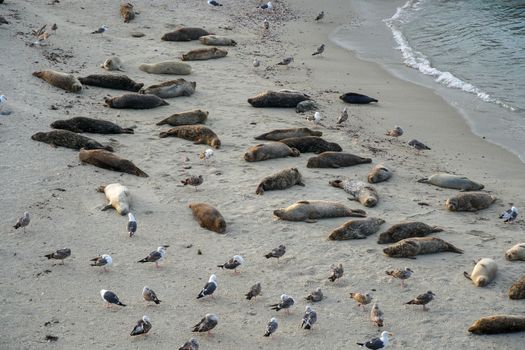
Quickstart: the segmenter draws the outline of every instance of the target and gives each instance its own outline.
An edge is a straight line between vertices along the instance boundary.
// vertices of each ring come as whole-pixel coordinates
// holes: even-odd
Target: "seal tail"
[[[164,99],[160,105],[162,106],[164,105],[168,105],[170,104],[166,101]]]
[[[131,128],[123,128],[122,131],[123,133],[130,134],[134,134],[134,130]]]
[[[262,185],[259,185],[257,188],[255,193],[258,195],[262,195],[264,194],[264,190]]]
[[[113,147],[112,147],[108,145],[103,148],[104,149],[110,152],[114,152],[114,151]]]
[[[160,134],[159,132],[159,137],[161,138],[165,138],[169,136],[169,133],[167,132],[161,132]]]
[[[432,229],[431,232],[433,233],[438,232],[442,232],[444,229],[440,227],[436,226],[434,226],[430,229]]]
[[[166,119],[163,120],[155,124],[158,126],[167,124],[167,123]]]
[[[422,183],[428,183],[428,178],[422,178],[418,180],[417,181],[417,182]]]
[[[447,247],[448,251],[460,254],[463,254],[463,250],[458,248],[453,245],[449,243],[447,243]]]
[[[133,174],[140,177],[149,177],[149,175],[140,169],[139,168],[135,168],[134,172]]]

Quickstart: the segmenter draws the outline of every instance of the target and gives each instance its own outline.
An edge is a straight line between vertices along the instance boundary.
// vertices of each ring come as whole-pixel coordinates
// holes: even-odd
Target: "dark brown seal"
[[[79,153],[79,158],[81,162],[91,164],[98,167],[110,170],[132,174],[141,177],[148,177],[148,175],[136,166],[130,161],[126,159],[121,158],[118,156],[105,150],[89,150],[81,149]]]
[[[335,168],[346,167],[360,164],[371,163],[372,160],[369,158],[365,158],[348,153],[336,152],[324,152],[316,156],[309,158],[307,165],[308,168]]]
[[[298,149],[302,153],[321,153],[327,151],[341,152],[342,149],[339,144],[327,141],[319,137],[315,136],[307,136],[303,137],[295,137],[283,139],[279,141],[289,146],[289,147]]]
[[[118,97],[104,97],[105,105],[111,108],[124,109],[149,109],[154,108],[165,105],[169,105],[169,103],[155,95],[131,94],[125,94]]]
[[[420,222],[406,222],[393,225],[384,232],[380,234],[378,241],[379,244],[395,243],[407,238],[418,237],[423,237],[431,233],[444,231],[443,229],[436,226],[430,226],[424,223]]]
[[[299,102],[301,102],[310,99],[310,97],[303,93],[295,91],[282,90],[280,91],[264,91],[253,97],[248,99],[248,103],[255,107],[270,107],[291,108],[295,108]]]
[[[303,182],[302,177],[300,173],[297,168],[288,168],[290,169],[285,169],[264,178],[258,186],[256,190],[256,194],[263,195],[264,191],[277,190],[283,190],[291,187],[295,185],[305,186]]]
[[[226,223],[224,218],[218,210],[210,205],[205,203],[192,203],[188,205],[190,207],[193,213],[194,218],[196,219],[200,226],[206,229],[219,233],[224,233],[226,230]]]
[[[52,70],[46,70],[42,71],[34,72],[33,75],[48,82],[49,84],[61,89],[71,92],[82,92],[82,85],[78,79],[71,74],[64,73]]]
[[[185,41],[198,40],[202,36],[210,35],[211,33],[201,28],[188,27],[184,27],[176,30],[172,32],[167,33],[162,36],[161,40],[166,41]]]
[[[161,125],[168,124],[173,126],[188,125],[200,124],[205,122],[208,116],[209,112],[200,110],[199,108],[194,110],[186,111],[174,114],[167,118],[157,123],[156,125]]]
[[[111,134],[119,134],[123,133],[130,134],[134,134],[134,130],[130,128],[123,128],[109,121],[103,120],[94,119],[85,117],[75,117],[70,119],[64,120],[58,120],[52,123],[50,126],[55,129],[62,129],[77,133],[87,132],[88,133]]]
[[[525,275],[524,275],[510,287],[509,292],[509,298],[512,299],[524,299],[525,297]]]
[[[337,179],[335,180],[329,181],[329,184],[334,187],[342,188],[346,192],[352,196],[349,200],[353,200],[358,201],[362,204],[367,207],[373,207],[377,205],[379,198],[376,190],[371,186],[361,181],[355,180],[341,180]]]
[[[468,211],[472,212],[488,208],[497,198],[487,193],[481,192],[469,192],[467,193],[461,193],[455,196],[450,198],[446,200],[445,206],[448,210],[453,211]]]
[[[38,132],[31,136],[31,139],[49,144],[56,147],[64,147],[79,150],[82,148],[93,150],[91,149],[104,149],[108,151],[113,152],[113,148],[110,146],[105,146],[101,144],[95,140],[73,132],[66,130],[54,130],[49,132]]]
[[[184,61],[207,60],[210,59],[216,59],[221,58],[227,56],[228,52],[227,50],[221,49],[214,47],[204,48],[194,49],[182,55],[181,59]]]
[[[297,149],[291,148],[284,144],[279,142],[270,142],[272,143],[260,144],[250,147],[244,155],[244,159],[249,162],[253,162],[262,161],[270,159],[280,158],[284,158],[289,156],[294,157],[299,157],[300,153]]]
[[[337,202],[318,200],[302,200],[304,201],[299,201],[288,207],[275,210],[273,214],[283,220],[292,221],[304,221],[310,223],[316,222],[316,219],[340,217],[366,217],[366,213],[362,210],[356,209],[357,210],[351,209]]]
[[[416,237],[414,238],[410,238],[404,239],[384,249],[383,252],[390,257],[397,258],[414,258],[416,255],[427,254],[442,252],[452,252],[462,254],[462,250],[441,239],[433,237]]]
[[[279,141],[283,139],[296,137],[315,136],[322,136],[322,132],[318,131],[314,131],[308,128],[290,128],[288,129],[277,129],[260,135],[255,137],[256,140],[260,140]]]
[[[481,334],[491,334],[508,333],[525,331],[525,316],[501,315],[496,315],[492,316],[484,317],[475,321],[468,329],[469,332],[480,335]]]
[[[201,125],[183,125],[172,128],[165,132],[161,132],[159,135],[160,138],[164,138],[170,136],[176,137],[192,141],[194,141],[194,144],[206,144],[215,148],[219,149],[221,145],[221,142],[216,134],[210,129],[205,126]]]
[[[111,89],[123,90],[137,92],[145,85],[142,83],[138,83],[129,78],[128,76],[120,74],[116,75],[110,74],[94,74],[83,77],[79,77],[78,79],[82,84],[87,85],[94,86]]]
[[[360,239],[364,239],[369,236],[377,232],[382,224],[385,222],[383,219],[377,218],[368,218],[362,219],[351,220],[345,223],[332,231],[328,238],[330,240],[343,240]]]

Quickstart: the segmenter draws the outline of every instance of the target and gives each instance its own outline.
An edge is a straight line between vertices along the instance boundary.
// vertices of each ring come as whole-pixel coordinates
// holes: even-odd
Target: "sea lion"
[[[508,333],[525,331],[525,316],[501,315],[492,316],[484,317],[475,321],[468,329],[469,332],[480,335],[481,334],[491,334]]]
[[[197,40],[203,36],[211,35],[211,33],[201,28],[187,27],[183,27],[176,30],[172,32],[165,33],[161,38],[161,40],[166,41],[186,41]]]
[[[39,132],[32,135],[31,139],[49,144],[56,147],[62,147],[74,149],[79,150],[83,148],[90,150],[95,149],[104,149],[108,151],[113,152],[113,148],[110,146],[105,146],[101,144],[95,140],[79,134],[66,130],[55,130],[48,132]]]
[[[209,48],[201,48],[192,50],[182,55],[181,59],[184,61],[207,60],[210,59],[216,59],[221,58],[227,56],[228,51],[214,47]]]
[[[78,79],[82,84],[87,85],[94,86],[111,89],[124,90],[136,92],[140,90],[144,85],[143,83],[138,83],[129,78],[128,76],[119,74],[120,75],[104,74],[96,74],[85,77],[79,77]]]
[[[391,170],[382,164],[378,164],[373,167],[370,171],[367,176],[367,179],[369,183],[377,183],[381,182],[386,181],[391,178],[392,174]]]
[[[170,136],[176,137],[192,141],[194,141],[194,144],[206,144],[215,148],[219,149],[221,145],[221,142],[216,134],[212,130],[205,126],[201,125],[180,125],[182,126],[177,126],[159,134],[159,138],[164,138]]]
[[[322,132],[318,131],[314,131],[308,128],[292,128],[288,129],[279,129],[273,130],[255,137],[256,140],[260,140],[279,141],[283,139],[290,138],[298,137],[315,136],[322,136]]]
[[[148,177],[148,174],[147,174],[137,167],[130,161],[126,159],[121,158],[118,156],[105,150],[89,150],[81,149],[79,153],[79,158],[81,162],[91,164],[98,167],[114,171],[124,172],[141,177]]]
[[[130,3],[124,3],[120,4],[120,16],[123,17],[124,21],[124,23],[128,23],[135,18],[135,13],[133,7],[134,6]]]
[[[196,219],[200,226],[206,229],[219,233],[224,233],[226,230],[226,223],[224,218],[218,210],[210,205],[205,203],[192,203],[188,205],[190,207],[193,213],[194,218]]]
[[[445,206],[448,210],[453,211],[468,211],[472,212],[488,208],[496,199],[496,197],[484,192],[468,192],[466,193],[461,193],[457,195],[446,200]]]
[[[78,79],[73,76],[75,75],[60,72],[52,70],[46,70],[44,71],[38,71],[33,73],[32,75],[44,80],[50,84],[58,88],[71,92],[82,92],[82,85]]]
[[[316,222],[316,219],[340,217],[366,217],[366,213],[362,210],[358,209],[351,209],[343,205],[333,201],[313,200],[302,200],[304,201],[299,201],[288,207],[274,210],[273,214],[283,220],[292,221],[304,221],[310,223]]]
[[[332,152],[328,151],[322,153],[317,156],[312,157],[308,159],[307,168],[335,168],[346,167],[361,164],[370,163],[373,161],[369,158],[365,158],[348,153],[336,152]]]
[[[163,61],[158,63],[150,64],[140,64],[139,69],[147,73],[154,74],[161,74],[184,75],[189,75],[191,72],[191,66],[186,63],[178,61]]]
[[[168,81],[158,84],[152,85],[146,88],[141,89],[139,93],[144,94],[152,94],[157,96],[161,98],[171,98],[181,96],[191,96],[195,92],[196,86],[196,82],[191,82],[181,78],[177,79]]]
[[[353,220],[348,221],[331,232],[328,238],[330,240],[343,240],[360,239],[364,239],[369,236],[377,232],[382,224],[385,222],[383,219],[370,217],[372,218],[369,218]]]
[[[270,142],[272,143],[260,144],[250,147],[244,155],[244,159],[249,162],[263,161],[265,160],[279,158],[284,158],[289,156],[294,157],[299,157],[300,153],[297,149],[291,148],[284,144],[279,142]]]
[[[379,199],[377,192],[373,187],[369,186],[362,181],[352,180],[337,180],[328,181],[331,186],[341,188],[352,196],[351,200],[359,201],[363,205],[366,207],[373,207],[377,205]]]
[[[85,117],[75,117],[70,119],[64,120],[58,120],[50,124],[51,128],[68,130],[72,132],[79,133],[85,132],[89,133],[110,134],[120,134],[124,133],[129,134],[134,134],[134,130],[130,128],[123,128],[109,121],[103,120],[94,119]]]
[[[488,285],[491,281],[495,279],[497,272],[498,268],[496,263],[493,259],[487,258],[483,258],[477,262],[470,276],[465,270],[464,275],[465,277],[470,280],[478,287],[484,287]]]
[[[227,46],[236,46],[237,42],[232,39],[228,38],[224,36],[212,35],[205,35],[207,36],[203,36],[199,37],[199,41],[203,44],[206,45]]]
[[[105,97],[104,99],[106,107],[121,109],[148,109],[155,108],[160,106],[169,105],[169,103],[155,95],[135,94],[126,94],[116,97]]]
[[[109,71],[113,71],[115,70],[122,71],[122,63],[120,58],[116,56],[112,56],[110,57],[104,61],[105,62],[99,66]]]
[[[297,168],[288,168],[266,177],[261,181],[256,190],[256,194],[263,195],[264,191],[277,190],[283,190],[291,187],[295,185],[304,186],[303,180],[301,175]]]
[[[269,90],[260,93],[257,95],[248,99],[248,103],[255,107],[261,108],[266,107],[295,108],[299,102],[310,99],[309,96],[301,92],[284,90],[278,91],[269,91]]]
[[[209,114],[209,111],[203,111],[199,109],[192,110],[176,113],[165,119],[155,124],[160,125],[168,124],[174,126],[186,125],[201,124],[205,122]]]
[[[318,154],[327,151],[341,152],[342,148],[337,143],[329,142],[319,137],[315,136],[307,136],[303,137],[295,137],[283,139],[279,141],[289,146],[289,147],[298,149],[302,153],[306,153],[310,152]]]
[[[431,184],[440,187],[454,189],[458,189],[462,191],[476,191],[484,189],[484,185],[475,182],[471,180],[466,177],[443,173],[437,173],[439,174],[434,174],[427,178],[423,178],[418,180],[418,182]]]
[[[110,208],[114,208],[120,215],[127,215],[130,210],[131,197],[128,188],[124,186],[119,183],[115,183],[105,186],[100,186],[96,191],[104,193],[109,203],[102,210],[104,211]]]
[[[434,226],[430,226],[424,223],[420,222],[406,222],[402,223],[396,224],[390,227],[384,232],[379,235],[378,244],[395,243],[407,238],[418,237],[424,237],[431,233],[440,232],[444,230],[440,227]]]
[[[506,252],[505,255],[506,259],[510,261],[523,260],[525,261],[525,243],[520,243],[515,245]]]
[[[512,299],[525,299],[525,275],[524,275],[510,287],[509,292],[509,298]]]
[[[427,254],[442,252],[452,252],[462,254],[462,250],[441,239],[433,237],[416,237],[404,239],[382,250],[387,256],[395,258],[414,258],[416,255]]]
[[[378,102],[378,100],[374,98],[372,98],[368,96],[357,93],[350,92],[344,94],[340,96],[340,99],[344,101],[345,102],[352,104],[368,104],[374,102]]]

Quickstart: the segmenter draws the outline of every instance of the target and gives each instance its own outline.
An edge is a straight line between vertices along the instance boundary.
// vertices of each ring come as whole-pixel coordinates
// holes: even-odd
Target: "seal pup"
[[[342,95],[340,97],[341,100],[347,103],[354,104],[368,104],[374,102],[378,103],[378,100],[374,98],[362,94],[350,92]]]
[[[79,80],[71,74],[64,73],[52,70],[45,70],[41,71],[33,72],[33,76],[37,77],[58,88],[62,89],[66,91],[73,92],[77,93],[82,91],[83,87]]]
[[[227,56],[228,51],[214,47],[209,48],[202,48],[191,50],[181,56],[182,61],[186,61],[205,60],[222,58]]]
[[[130,336],[146,335],[151,329],[152,327],[151,321],[149,317],[145,315],[136,323],[136,324],[130,334]]]
[[[75,117],[70,119],[64,120],[58,120],[50,124],[50,128],[67,130],[76,133],[80,133],[85,132],[89,133],[110,134],[134,134],[134,130],[131,128],[123,128],[109,121],[103,120],[94,119],[85,117]]]
[[[194,218],[195,218],[201,227],[218,233],[225,233],[226,229],[226,223],[224,218],[220,212],[215,208],[208,204],[204,203],[190,203],[189,206],[193,213]]]
[[[121,3],[120,6],[120,16],[124,18],[124,23],[128,23],[135,18],[135,14],[134,7],[131,3]]]
[[[155,95],[135,94],[125,94],[118,97],[105,97],[104,99],[106,107],[121,109],[148,109],[155,108],[160,106],[169,105],[169,103]]]
[[[130,160],[124,159],[112,153],[105,150],[97,149],[93,150],[89,150],[81,149],[79,153],[79,158],[82,163],[87,163],[105,169],[127,173],[141,177],[147,177],[150,175],[147,174],[132,163]]]
[[[152,94],[157,96],[161,98],[170,98],[182,96],[191,96],[195,92],[196,86],[196,82],[191,82],[181,78],[177,79],[168,81],[158,84],[152,85],[146,88],[141,89],[138,93],[145,94]]]
[[[377,183],[381,182],[386,181],[391,178],[392,174],[392,171],[387,167],[382,164],[378,164],[373,167],[369,172],[367,176],[367,181],[370,183]]]
[[[102,298],[105,302],[108,308],[113,304],[124,307],[127,305],[121,302],[118,297],[114,292],[107,290],[103,289],[99,291]]]
[[[285,245],[281,244],[276,248],[272,249],[272,251],[265,255],[265,258],[269,259],[270,258],[276,258],[279,262],[279,258],[280,258],[286,253],[286,249]]]
[[[206,45],[227,46],[236,46],[237,42],[234,40],[224,36],[212,35],[205,35],[207,36],[203,36],[199,37],[199,41],[203,44]]]
[[[494,316],[490,316],[484,317],[475,321],[468,329],[469,332],[480,335],[483,334],[491,334],[508,333],[525,331],[525,316],[501,315],[496,315]]]
[[[524,275],[511,286],[508,293],[510,299],[515,299],[513,300],[520,299],[525,299],[525,275]]]
[[[248,293],[245,294],[247,300],[252,300],[250,299],[255,298],[261,294],[261,284],[262,283],[258,282],[252,286],[248,292]]]
[[[71,255],[71,249],[67,248],[63,248],[65,249],[59,249],[52,253],[44,255],[45,258],[52,259],[61,260],[62,266],[64,263],[64,259],[65,259]]]
[[[525,261],[525,243],[520,243],[515,245],[511,248],[505,253],[505,256],[507,260],[512,261],[520,260]]]
[[[185,186],[187,185],[194,186],[196,192],[197,190],[197,186],[201,185],[203,182],[203,176],[201,175],[197,176],[191,176],[188,178],[185,179],[180,182]]]
[[[82,84],[87,85],[94,86],[111,89],[131,91],[133,92],[137,92],[145,85],[142,83],[138,83],[129,78],[128,76],[120,74],[95,74],[84,77],[79,77],[78,79]]]
[[[269,305],[271,309],[277,311],[277,312],[283,309],[287,310],[288,315],[291,307],[295,304],[295,300],[290,296],[286,294],[282,294],[280,297],[280,302],[276,304],[273,304]]]
[[[270,142],[272,143],[260,144],[250,147],[244,155],[245,161],[250,162],[264,161],[265,160],[279,158],[284,158],[289,156],[294,157],[299,157],[300,153],[297,149],[288,147],[288,146],[280,142]]]
[[[435,295],[432,291],[427,291],[426,293],[418,295],[417,297],[413,299],[406,303],[404,304],[415,305],[422,305],[424,311],[428,311],[428,308],[426,308],[426,304],[427,304],[433,300]]]
[[[151,252],[144,258],[138,261],[139,263],[154,262],[157,269],[159,268],[158,262],[159,264],[159,262],[164,260],[166,255],[166,249],[170,246],[168,245],[158,246],[157,250]]]
[[[175,61],[163,61],[158,63],[150,64],[145,63],[140,65],[139,68],[142,71],[152,74],[160,74],[183,75],[189,75],[191,72],[191,66],[185,62]]]
[[[497,272],[498,268],[496,263],[493,259],[487,258],[483,258],[477,262],[470,276],[465,270],[464,275],[465,277],[470,280],[478,287],[484,287],[488,285],[491,281],[495,279]]]
[[[438,232],[442,232],[444,230],[437,226],[430,226],[424,223],[420,222],[405,222],[403,223],[395,224],[388,228],[385,232],[381,233],[378,240],[378,244],[395,243],[407,238],[418,237],[424,237],[432,233]]]
[[[22,227],[25,234],[25,228],[30,222],[30,216],[29,212],[24,212],[24,214],[20,217],[19,217],[17,221],[13,227],[15,230]]]
[[[96,190],[99,192],[104,193],[109,203],[105,205],[102,211],[113,208],[121,215],[127,215],[130,210],[131,197],[129,189],[119,183],[113,183],[106,186],[102,185]]]
[[[99,66],[109,71],[123,71],[122,66],[122,62],[120,58],[116,56],[112,56],[108,58]]]
[[[374,303],[371,310],[370,315],[370,320],[378,327],[383,327],[384,323],[384,315],[377,304],[378,303]]]
[[[295,148],[301,153],[305,153],[312,152],[318,154],[327,151],[341,152],[342,150],[341,146],[337,143],[329,142],[319,137],[315,136],[305,136],[303,137],[298,137],[286,138],[279,141],[285,144],[291,148]]]
[[[354,200],[359,202],[366,207],[373,207],[377,205],[379,198],[376,190],[372,187],[365,184],[364,182],[355,180],[341,180],[337,179],[335,180],[329,181],[329,184],[334,187],[340,188],[352,196],[349,200]]]
[[[403,135],[404,131],[400,126],[395,126],[394,128],[386,131],[385,135],[394,137],[398,137]]]
[[[344,273],[343,265],[340,262],[338,265],[332,264],[330,267],[330,275],[328,278],[329,281],[334,282],[338,279],[342,277]]]
[[[168,124],[172,126],[189,125],[200,124],[204,124],[207,119],[209,112],[198,109],[194,109],[173,114],[167,118],[155,124],[158,125],[163,125]]]
[[[191,339],[186,342],[185,342],[183,346],[178,349],[180,350],[199,350],[199,344],[197,340],[198,339],[192,338]]]
[[[320,287],[318,287],[308,295],[305,299],[312,302],[318,302],[322,300],[324,298],[323,293]]]
[[[272,334],[275,333],[278,328],[278,322],[276,318],[274,317],[273,316],[267,325],[265,334],[262,336],[268,337]]]
[[[363,311],[365,309],[365,305],[366,305],[370,304],[373,298],[371,294],[369,293],[361,293],[355,292],[357,293],[350,293],[350,297],[356,301],[358,303],[358,307],[361,306],[363,307]]]
[[[412,273],[413,275],[413,270],[407,267],[403,268],[405,269],[401,269],[385,271],[386,274],[394,278],[400,279],[402,287],[406,287],[404,281],[411,277]]]
[[[274,174],[268,176],[263,179],[258,186],[255,192],[258,195],[263,195],[264,191],[277,190],[283,190],[291,187],[295,185],[302,186],[306,186],[303,182],[302,176],[297,168],[290,168],[288,169],[284,169]]]
[[[317,320],[317,316],[316,312],[312,309],[310,305],[307,305],[305,309],[305,313],[303,317],[301,327],[304,329],[309,330],[311,329],[313,325]]]
[[[437,173],[439,174],[434,174],[427,178],[423,178],[418,180],[419,183],[426,183],[434,185],[440,187],[444,188],[457,189],[463,191],[476,191],[484,189],[484,185],[479,183],[474,182],[466,177],[443,173]]]
[[[248,99],[248,103],[254,107],[260,108],[267,107],[291,108],[295,108],[297,104],[303,101],[311,99],[310,97],[303,93],[295,91],[284,90],[278,91],[272,91],[268,90],[263,92],[262,92],[255,96]]]
[[[512,206],[511,208],[507,210],[500,214],[499,219],[503,219],[503,222],[506,223],[511,223],[515,221],[518,215],[518,211],[516,207]]]
[[[278,141],[289,138],[301,137],[314,136],[318,136],[318,137],[322,136],[322,132],[312,130],[308,128],[292,128],[288,129],[277,129],[260,135],[255,137],[256,140],[261,140]]]
[[[312,157],[308,159],[307,168],[336,168],[352,166],[356,165],[361,164],[371,163],[373,161],[369,158],[365,158],[348,153],[338,152],[333,152],[330,151],[321,153],[317,156]]]
[[[211,330],[217,326],[218,322],[218,316],[213,314],[207,314],[202,318],[199,323],[194,326],[193,327],[192,332],[207,332],[209,336],[210,334],[211,336]]]
[[[413,258],[417,255],[424,254],[429,254],[441,252],[450,252],[462,254],[462,250],[441,239],[433,237],[416,237],[404,239],[382,250],[387,256],[395,258]]]
[[[336,202],[319,200],[303,200],[297,202],[286,208],[274,210],[273,214],[282,220],[293,221],[304,221],[308,223],[314,223],[318,219],[340,217],[366,217],[366,213],[362,210],[356,209],[351,209],[343,205]]]
[[[175,30],[176,31],[165,33],[161,38],[161,40],[166,41],[185,41],[198,40],[200,37],[214,34],[204,29],[200,28],[192,27],[183,27]]]
[[[55,147],[62,147],[74,149],[79,150],[83,148],[89,150],[99,149],[103,149],[108,151],[113,152],[113,148],[110,146],[105,146],[101,144],[97,141],[93,139],[87,137],[67,130],[54,130],[49,132],[39,132],[32,135],[30,139],[37,141],[46,143],[51,145]]]
[[[159,134],[160,138],[170,137],[168,136],[180,138],[194,142],[194,144],[206,144],[216,149],[219,149],[221,145],[221,142],[216,134],[212,130],[205,126],[201,125],[180,125],[182,126],[177,126]]]
[[[455,196],[448,198],[445,203],[446,208],[451,211],[466,211],[473,212],[484,209],[488,208],[496,199],[496,197],[484,192],[468,192],[464,193],[461,193]]]
[[[353,220],[348,221],[332,231],[328,237],[329,240],[343,240],[360,239],[364,239],[369,236],[377,232],[382,224],[385,222],[383,219],[370,217],[370,218],[361,219]]]
[[[389,343],[389,336],[392,336],[393,334],[389,332],[385,331],[383,331],[380,338],[374,338],[364,343],[356,343],[356,344],[366,348],[374,350],[383,349],[387,347]]]

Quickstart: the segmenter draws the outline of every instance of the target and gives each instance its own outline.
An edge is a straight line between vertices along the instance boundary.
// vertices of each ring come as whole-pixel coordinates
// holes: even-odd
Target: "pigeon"
[[[318,302],[322,300],[323,298],[323,294],[320,287],[318,287],[308,295],[305,299],[314,302]]]
[[[340,265],[332,265],[330,266],[331,274],[328,279],[332,282],[333,282],[337,279],[341,278],[343,276],[344,270],[342,264],[338,264]]]
[[[267,327],[266,331],[264,335],[265,337],[269,337],[271,334],[275,333],[278,327],[278,323],[276,318],[274,317],[273,316],[267,326]]]
[[[67,248],[63,248],[65,249],[58,249],[56,252],[45,255],[48,259],[52,259],[61,260],[63,265],[64,263],[64,259],[65,259],[71,255],[71,249]]]
[[[368,293],[350,293],[350,297],[355,300],[358,304],[358,306],[363,306],[363,310],[364,309],[364,305],[366,305],[370,303],[372,301],[373,297]]]
[[[288,66],[290,63],[294,62],[294,58],[292,57],[288,57],[284,59],[280,62],[276,64],[279,65],[284,65]]]
[[[321,13],[319,13],[315,19],[317,21],[318,21],[324,18],[324,11],[321,11]]]
[[[251,287],[249,292],[245,294],[247,300],[252,300],[250,299],[255,298],[261,294],[261,284],[262,283],[258,282]]]
[[[383,327],[383,323],[384,321],[383,316],[383,312],[381,311],[376,303],[374,303],[371,310],[370,317],[371,321],[375,323],[378,327]]]
[[[4,18],[6,17],[0,16],[0,25],[3,24],[9,24],[9,22]]]
[[[402,136],[404,132],[402,128],[398,126],[395,126],[393,129],[389,130],[384,134],[388,136],[397,137]]]
[[[348,118],[348,114],[346,106],[342,111],[340,116],[337,121],[337,124],[341,124],[347,120]]]
[[[91,33],[92,34],[101,34],[105,33],[108,29],[109,28],[105,25],[102,25],[101,27]]]
[[[239,255],[235,255],[225,263],[217,266],[218,267],[225,269],[234,270],[234,273],[237,273],[237,268],[244,263],[244,259]]]
[[[511,223],[515,221],[518,215],[518,209],[513,206],[509,209],[501,214],[499,217],[499,219],[504,219],[502,220],[506,223]]]
[[[414,299],[406,303],[406,304],[417,305],[421,305],[423,306],[423,310],[427,311],[426,304],[427,304],[431,301],[432,301],[435,295],[432,291],[427,291],[426,293],[419,295]]]
[[[253,63],[253,67],[254,67],[256,68],[260,66],[260,61],[256,58],[254,58]]]
[[[313,324],[317,321],[317,315],[315,311],[310,307],[312,306],[307,305],[305,311],[305,313],[302,320],[301,328],[306,329],[308,330],[312,328]]]
[[[265,30],[269,30],[269,20],[268,22],[265,18],[263,22],[264,28]]]
[[[318,50],[311,55],[313,56],[318,55],[323,53],[324,52],[325,44],[323,44],[316,49]]]
[[[214,0],[209,0],[207,1],[208,5],[216,7],[217,6],[223,6],[223,5]]]
[[[204,318],[202,318],[200,322],[194,326],[192,332],[208,332],[208,336],[209,335],[211,334],[211,330],[218,324],[218,316],[217,316],[213,314],[206,314]]]
[[[89,261],[92,261],[91,266],[99,266],[103,267],[103,271],[107,271],[107,267],[111,266],[113,262],[111,256],[107,254],[103,254],[92,259]]]
[[[409,141],[408,145],[412,147],[418,151],[418,153],[422,150],[431,150],[431,148],[430,148],[421,142],[415,139],[411,139],[413,140]]]
[[[210,159],[211,159],[214,154],[214,151],[211,149],[206,149],[205,151],[200,153],[199,156],[199,157],[202,161],[203,159],[206,165]]]
[[[194,186],[196,192],[197,190],[197,186],[201,185],[203,182],[203,176],[201,175],[197,176],[191,176],[180,182],[185,186],[188,185]]]
[[[386,271],[386,274],[392,276],[393,278],[397,278],[401,280],[401,286],[404,287],[404,280],[410,278],[413,272],[410,268],[406,267],[402,270],[396,270]]]
[[[186,342],[183,346],[178,349],[181,350],[198,350],[199,348],[199,344],[197,340],[198,339],[192,338],[190,340]]]
[[[280,303],[270,305],[270,309],[278,311],[282,309],[286,309],[289,314],[289,309],[293,306],[295,302],[294,299],[286,294],[282,294],[280,298],[281,299]]]
[[[114,304],[125,307],[126,305],[121,302],[116,294],[110,291],[103,289],[99,292],[102,298],[106,303],[106,307],[110,307],[112,303],[113,304]]]
[[[153,302],[158,305],[159,303],[160,305],[161,300],[159,300],[156,294],[153,290],[146,286],[144,286],[142,293],[143,299],[148,302]]]
[[[213,298],[213,294],[217,288],[217,278],[215,274],[212,274],[207,282],[198,295],[197,298],[198,299],[202,298],[206,296],[212,296]]]
[[[264,4],[263,4],[257,7],[265,10],[272,10],[273,8],[273,6],[271,2],[269,1],[268,3]]]
[[[275,248],[269,253],[264,256],[268,259],[271,258],[276,258],[278,259],[282,257],[286,252],[286,247],[282,244]]]
[[[166,248],[170,247],[168,246],[170,245],[162,245],[164,246],[159,246],[156,251],[152,251],[148,256],[138,261],[138,262],[142,263],[151,262],[155,262],[156,268],[159,268],[159,264],[158,266],[159,261],[160,261],[164,260],[166,253]]]
[[[13,228],[17,229],[19,228],[23,228],[25,234],[25,228],[30,222],[30,216],[29,212],[24,212],[23,216],[19,218]],[[0,98],[1,100],[1,96]]]
[[[356,343],[362,347],[365,347],[372,350],[376,350],[383,349],[387,347],[389,343],[389,340],[388,335],[392,336],[393,334],[389,332],[385,331],[383,331],[380,338],[374,338],[364,343]]]
[[[132,336],[142,335],[146,335],[150,330],[152,327],[151,321],[150,321],[149,317],[144,315],[141,320],[139,320],[135,326],[130,334]]]
[[[133,237],[135,235],[137,228],[137,223],[135,218],[133,214],[132,213],[128,213],[128,216],[129,220],[127,226],[129,237]]]

